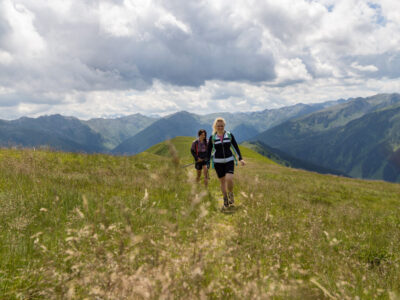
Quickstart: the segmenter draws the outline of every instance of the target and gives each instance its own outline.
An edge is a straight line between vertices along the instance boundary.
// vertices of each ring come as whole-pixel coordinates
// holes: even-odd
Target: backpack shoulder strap
[[[230,141],[232,140],[231,137],[231,133],[228,131],[226,131],[227,134]]]
[[[234,146],[231,144],[233,143],[231,143],[230,147],[232,152],[233,152],[234,162],[235,160],[235,165],[239,164],[237,162],[237,157],[239,157],[236,151]],[[232,142],[232,141],[231,133],[228,131],[226,131],[227,134],[229,138],[230,142]]]
[[[212,144],[211,159],[211,165],[213,169],[215,168],[214,165],[214,160],[215,150],[216,152],[215,148],[215,144],[217,133],[214,133],[211,138]]]

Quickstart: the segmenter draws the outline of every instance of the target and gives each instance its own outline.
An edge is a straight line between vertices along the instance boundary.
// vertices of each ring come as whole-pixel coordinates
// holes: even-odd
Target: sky
[[[183,110],[199,114],[225,111],[242,112],[277,108],[298,103],[313,103],[344,98],[371,96],[380,93],[392,93],[400,91],[400,0],[366,0],[209,0],[0,0],[0,119],[10,120],[25,116],[34,117],[59,113],[84,119],[99,117],[114,117],[139,113],[147,115],[164,115]]]

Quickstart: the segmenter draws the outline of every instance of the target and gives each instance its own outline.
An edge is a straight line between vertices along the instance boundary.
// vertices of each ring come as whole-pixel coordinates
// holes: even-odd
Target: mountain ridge
[[[127,154],[129,155],[136,154],[145,150],[153,145],[161,142],[167,139],[173,138],[177,136],[194,136],[200,128],[205,128],[208,132],[210,131],[209,124],[199,123],[198,116],[185,111],[181,111],[173,114],[167,117],[158,120],[134,136],[128,139],[112,150],[112,154]]]
[[[328,109],[328,118],[332,110],[335,115],[348,116],[346,120],[333,119],[333,123],[328,119],[324,118],[325,111],[319,112],[294,120],[286,122],[262,133],[254,139],[262,142],[272,147],[277,148],[294,156],[330,168],[342,171],[353,177],[380,179],[395,181],[399,180],[400,171],[396,165],[390,164],[390,159],[395,153],[400,142],[400,135],[396,132],[400,131],[400,94],[387,95],[384,103],[386,107],[374,99],[363,99],[357,98],[341,107],[333,107]],[[356,115],[360,113],[353,108],[363,107],[365,113],[360,116]],[[371,164],[377,164],[370,168]]]
[[[342,99],[313,104],[298,104],[278,109],[266,109],[262,111],[237,113],[216,113],[205,115],[199,115],[184,111],[179,112],[160,118],[152,118],[137,114],[111,119],[97,118],[86,121],[82,121],[74,117],[66,117],[59,115],[42,116],[35,119],[26,117],[10,121],[0,120],[0,146],[16,145],[24,147],[36,147],[44,145],[54,149],[75,152],[96,152],[133,155],[161,141],[176,136],[195,136],[201,127],[211,133],[211,125],[217,115],[224,117],[227,122],[227,130],[231,131],[239,142],[258,140],[273,148],[279,149],[299,159],[305,160],[329,169],[339,170],[351,176],[366,178],[395,178],[396,169],[386,166],[388,162],[397,161],[396,151],[399,147],[396,134],[392,130],[385,141],[379,144],[377,140],[369,140],[372,146],[367,143],[363,146],[376,155],[377,159],[385,166],[372,171],[357,160],[357,156],[364,157],[362,151],[350,151],[347,157],[335,143],[339,143],[339,138],[346,138],[344,131],[348,131],[352,140],[346,144],[354,147],[357,140],[356,131],[360,138],[364,134],[357,128],[362,125],[366,128],[375,122],[372,118],[362,118],[366,115],[375,111],[385,111],[389,108],[400,103],[400,94],[380,94],[365,98],[358,97],[346,100]],[[334,153],[328,157],[320,152],[331,153],[321,147],[321,142],[327,147],[334,147],[340,155],[333,163]],[[395,126],[396,122],[387,122],[385,126]],[[362,119],[358,122],[352,121]]]
[[[37,118],[33,118],[23,117],[16,120],[2,122],[0,125],[0,145],[5,147],[9,145],[27,147],[48,146],[58,150],[95,152],[104,152],[103,141],[103,137],[98,133],[94,132],[91,128],[84,124],[78,119],[74,117],[65,117],[56,113],[56,115],[44,116]]]

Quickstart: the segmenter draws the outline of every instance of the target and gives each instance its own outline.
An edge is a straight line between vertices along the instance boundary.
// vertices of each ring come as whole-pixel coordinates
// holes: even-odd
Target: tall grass
[[[400,294],[399,250],[400,246],[400,185],[381,182],[363,181],[323,175],[285,168],[265,161],[246,149],[248,166],[236,168],[235,182],[236,208],[222,214],[218,208],[221,203],[218,180],[211,169],[212,178],[207,191],[202,185],[195,185],[194,169],[180,168],[190,155],[174,149],[173,141],[167,149],[160,146],[156,149],[162,156],[146,152],[133,157],[119,157],[42,151],[1,149],[0,155],[0,299],[168,299],[172,298],[253,299],[275,298],[396,299]],[[188,149],[192,139],[188,139]]]

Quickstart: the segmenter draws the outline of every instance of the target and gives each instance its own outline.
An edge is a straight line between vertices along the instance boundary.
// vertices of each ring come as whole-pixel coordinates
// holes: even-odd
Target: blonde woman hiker
[[[207,153],[208,149],[207,136],[206,130],[202,129],[201,128],[198,132],[198,137],[192,144],[191,149],[191,153],[194,158],[195,162],[195,168],[197,171],[197,177],[195,181],[200,182],[202,171],[204,175],[204,183],[207,188],[208,183],[208,179],[207,158]]]
[[[213,122],[213,133],[209,140],[208,144],[207,159],[209,163],[211,162],[212,167],[215,168],[217,175],[220,181],[220,185],[224,200],[224,204],[223,208],[226,208],[234,204],[234,196],[233,192],[234,182],[233,183],[234,175],[234,167],[238,159],[242,166],[244,166],[245,162],[242,158],[238,145],[233,134],[225,130],[226,123],[224,119],[219,117]]]

